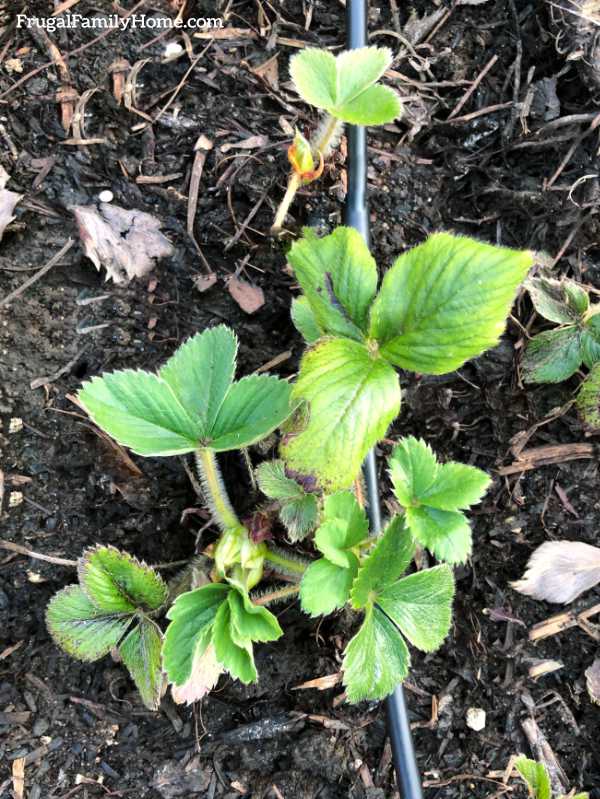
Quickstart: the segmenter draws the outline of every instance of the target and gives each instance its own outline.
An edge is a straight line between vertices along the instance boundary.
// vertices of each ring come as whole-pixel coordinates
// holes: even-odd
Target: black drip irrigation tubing
[[[398,685],[386,701],[387,723],[397,780],[402,799],[423,799],[420,775],[418,771],[405,698],[402,685]],[[359,231],[369,245],[369,220],[367,198],[367,144],[365,128],[350,125],[347,132],[348,146],[348,189],[344,213],[344,222]],[[348,49],[360,48],[367,45],[367,0],[347,0],[346,12],[347,40]],[[376,457],[374,451],[370,451],[366,459],[363,469],[366,486],[371,531],[376,534],[381,531],[381,514]]]

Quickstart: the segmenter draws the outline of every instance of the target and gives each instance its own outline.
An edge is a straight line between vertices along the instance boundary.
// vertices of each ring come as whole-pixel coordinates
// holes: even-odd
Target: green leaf
[[[254,663],[252,642],[248,640],[243,642],[241,646],[235,641],[232,635],[230,606],[228,602],[223,602],[219,608],[214,622],[212,639],[217,659],[230,674],[245,684],[257,681],[257,673]]]
[[[285,381],[271,375],[250,375],[233,384],[223,402],[212,430],[209,446],[216,451],[224,451],[248,446],[265,437],[283,423],[294,409],[290,404],[292,386]]]
[[[195,654],[201,654],[208,645],[213,625],[217,612],[226,599],[231,588],[226,584],[213,583],[180,595],[165,615],[171,622],[166,630],[163,648],[163,664],[170,682],[180,686],[189,679]]]
[[[429,569],[411,574],[384,588],[378,595],[376,602],[398,627],[406,638],[417,648],[427,652],[433,651],[440,647],[449,632],[452,615],[452,601],[454,594],[454,582],[452,572],[448,565],[443,564]]]
[[[585,327],[581,333],[581,351],[583,362],[590,370],[596,363],[600,362],[600,342],[593,337]]]
[[[212,625],[205,627],[199,638],[194,650],[191,671],[187,680],[179,686],[173,685],[171,691],[174,701],[179,704],[184,703],[191,704],[200,700],[210,692],[216,685],[223,669],[216,657],[214,647],[211,642],[212,632]]]
[[[289,436],[281,448],[283,457],[291,468],[300,472],[315,474],[328,492],[349,487],[359,473],[363,461],[369,449],[384,436],[390,423],[398,414],[400,407],[400,390],[398,378],[393,368],[381,359],[371,357],[366,348],[356,342],[338,339],[319,342],[302,360],[299,376],[293,392],[293,399],[308,401],[311,414],[306,428],[298,434]]]
[[[528,786],[531,795],[533,799],[552,799],[552,791],[550,779],[547,769],[543,763],[538,763],[521,755],[515,762],[515,767]]]
[[[313,495],[306,493],[301,485],[285,474],[285,467],[282,460],[261,463],[255,472],[261,491],[267,496],[280,502],[279,517],[287,529],[291,541],[299,541],[315,528],[317,522],[318,510],[317,498]]]
[[[376,85],[368,88],[362,94],[351,101],[340,105],[335,110],[334,116],[350,124],[363,125],[381,125],[391,122],[402,115],[402,104],[396,91],[387,86],[381,85]]]
[[[301,296],[293,299],[291,307],[291,316],[292,322],[305,341],[309,344],[315,343],[322,335],[322,331],[317,322],[307,297]]]
[[[119,647],[119,653],[135,684],[146,707],[152,710],[157,710],[159,706],[163,684],[161,664],[161,657],[162,635],[158,627],[150,619],[143,618],[139,624],[130,631]]]
[[[349,702],[355,703],[365,699],[383,699],[393,691],[396,685],[402,682],[407,676],[410,663],[409,651],[402,637],[388,618],[379,610],[369,605],[364,620],[358,632],[347,645],[342,666],[343,672],[343,680]]]
[[[58,592],[51,600],[46,611],[46,623],[49,631],[56,644],[71,656],[83,661],[94,661],[108,654],[114,648],[126,632],[132,620],[132,616],[117,614],[104,614],[95,607],[80,587],[75,584]]]
[[[354,556],[350,568],[339,567],[324,557],[311,563],[303,575],[300,587],[300,597],[302,609],[312,617],[329,614],[345,605],[349,597],[351,587],[358,569],[358,559]]]
[[[543,318],[562,325],[576,323],[587,308],[587,293],[570,281],[560,281],[552,279],[534,277],[527,280],[525,284],[535,309]],[[585,301],[581,295],[582,291]]]
[[[455,564],[465,562],[471,553],[472,543],[472,538],[470,526],[464,514],[460,512],[443,511],[429,506],[406,508],[406,517],[409,528],[415,539],[434,554],[437,559]]]
[[[296,542],[301,540],[307,536],[316,526],[318,517],[318,505],[316,497],[313,495],[307,494],[300,499],[294,500],[289,500],[282,504],[279,511],[279,517],[281,521],[287,529],[289,537],[292,542]]]
[[[434,484],[429,489],[418,495],[419,499],[422,503],[434,508],[451,511],[464,510],[479,502],[491,484],[491,479],[486,473],[475,467],[456,462],[450,462],[440,465]]]
[[[593,431],[600,430],[600,362],[592,367],[591,371],[580,385],[576,403],[578,411],[586,427]]]
[[[303,237],[293,245],[287,256],[312,311],[317,327],[325,333],[362,341],[367,327],[368,311],[377,289],[377,268],[364,240],[356,230],[346,227],[338,227],[332,234],[319,238],[309,228],[305,228]]]
[[[329,51],[310,48],[306,48],[292,57],[290,61],[290,75],[297,91],[304,101],[318,108],[327,108],[335,106],[337,98],[337,70],[336,59]]]
[[[168,589],[160,576],[150,567],[128,554],[109,546],[98,546],[86,550],[78,562],[78,574],[80,585],[94,605],[104,612],[114,613],[123,612],[133,612],[137,609],[156,610],[167,600]]]
[[[393,54],[389,48],[363,47],[341,52],[336,59],[336,64],[338,79],[338,88],[336,102],[338,106],[351,102],[379,80],[391,65],[393,60]]]
[[[414,542],[402,516],[395,516],[389,523],[371,551],[362,563],[352,586],[351,599],[353,607],[357,609],[364,608],[378,594],[387,586],[393,583],[405,572],[413,557],[415,549]]]
[[[343,568],[350,568],[356,560],[355,556],[350,550],[368,537],[368,522],[365,512],[359,505],[354,495],[350,491],[327,496],[324,506],[324,520],[316,532],[315,537],[315,545],[329,561]]]
[[[238,342],[234,332],[223,324],[197,334],[187,340],[166,363],[159,371],[159,376],[167,383],[191,419],[198,419],[200,428],[205,434],[211,430],[221,406],[234,377]]]
[[[106,374],[102,377],[95,377],[78,392],[78,399],[93,421],[121,444],[144,456],[162,456],[184,454],[196,448],[203,432],[200,420],[192,418],[177,399],[168,383],[157,375],[137,370],[125,370]]]
[[[405,438],[395,447],[391,456],[388,461],[395,494],[402,505],[407,508],[414,500],[420,498],[435,482],[439,469],[436,457],[427,443],[421,439],[410,436]]]
[[[293,479],[286,475],[284,462],[280,460],[266,461],[260,464],[255,471],[260,490],[268,497],[275,500],[283,501],[302,498],[306,495],[303,487]]]
[[[276,617],[265,607],[254,604],[247,595],[237,590],[233,590],[229,594],[228,598],[231,622],[231,634],[233,639],[239,646],[243,646],[247,640],[261,642],[277,640],[283,633]]]
[[[459,368],[463,363],[495,345],[503,331],[517,288],[532,264],[532,253],[515,251],[444,233],[429,236],[427,241],[399,257],[384,277],[380,291],[371,308],[370,335],[379,341],[381,354],[397,366],[421,373],[444,374]]]
[[[575,373],[581,364],[582,360],[582,348],[581,333],[576,326],[571,326],[543,332],[537,335],[530,341],[524,354],[521,366],[524,382],[545,383],[556,383],[567,379]]]

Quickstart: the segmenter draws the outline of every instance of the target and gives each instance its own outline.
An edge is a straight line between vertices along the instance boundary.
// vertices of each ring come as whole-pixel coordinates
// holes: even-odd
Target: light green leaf
[[[581,334],[577,327],[571,326],[543,332],[535,336],[528,344],[524,354],[521,366],[524,382],[545,383],[556,383],[567,379],[575,373],[581,364],[582,360],[582,347]]]
[[[194,335],[178,348],[175,353],[159,371],[159,375],[169,386],[191,419],[198,419],[200,428],[206,435],[212,428],[222,403],[234,377],[237,348],[237,338],[231,329],[222,324]]]
[[[593,431],[600,430],[600,362],[592,367],[591,371],[580,385],[577,398],[577,408],[581,417],[587,428]]]
[[[132,616],[120,614],[104,614],[95,607],[80,587],[75,584],[58,592],[51,600],[46,610],[46,623],[49,631],[56,644],[71,656],[83,661],[94,661],[108,654],[114,648],[126,632],[132,620]]]
[[[305,496],[305,492],[302,486],[293,479],[286,475],[284,462],[280,460],[262,462],[255,470],[256,476],[260,490],[269,498],[277,500],[283,500],[300,499]]]
[[[453,564],[465,562],[471,553],[472,543],[472,537],[470,527],[465,515],[461,512],[454,512],[424,506],[407,508],[406,517],[409,528],[415,539],[434,554],[439,559]]]
[[[292,412],[293,408],[290,403],[292,386],[285,381],[271,375],[250,375],[233,384],[229,390],[221,406],[211,433],[210,448],[216,451],[225,451],[248,446],[262,439],[282,424]]]
[[[451,511],[463,510],[479,502],[491,484],[491,479],[486,473],[475,467],[456,462],[449,462],[440,466],[434,483],[425,491],[417,495],[422,503],[431,507]]]
[[[283,456],[290,467],[302,473],[315,474],[328,492],[349,487],[358,474],[367,452],[379,440],[384,437],[390,423],[398,414],[400,407],[400,390],[398,378],[393,368],[381,359],[371,357],[366,348],[356,342],[338,339],[319,342],[302,360],[299,376],[293,392],[293,399],[309,402],[310,417],[306,428],[283,443],[281,448]]]
[[[393,55],[390,49],[369,46],[345,51],[339,54],[336,59],[336,64],[338,80],[338,88],[336,103],[338,107],[352,101],[364,92],[381,78],[387,69],[392,65]]]
[[[452,572],[448,565],[443,564],[429,569],[411,574],[384,588],[378,595],[376,602],[399,628],[404,636],[417,648],[427,652],[433,651],[440,647],[449,632],[452,615],[452,601],[454,594],[454,582]]]
[[[543,763],[538,763],[521,755],[515,762],[515,767],[526,783],[529,789],[532,799],[552,799],[552,791],[550,779],[547,769]]]
[[[231,622],[231,634],[233,639],[239,646],[243,646],[247,640],[261,642],[277,640],[283,633],[277,619],[266,607],[255,605],[247,596],[236,589],[229,593],[228,598]]]
[[[450,372],[497,343],[502,332],[519,284],[525,277],[533,261],[531,253],[515,251],[444,233],[429,236],[427,241],[399,257],[384,277],[380,291],[371,309],[370,335],[379,341],[381,354],[397,366],[421,373],[442,374]]]
[[[315,545],[327,559],[339,566],[349,569],[355,561],[355,556],[349,551],[368,537],[368,522],[365,511],[361,508],[352,492],[341,492],[327,497],[324,504],[323,522],[316,532],[315,537]]]
[[[353,555],[350,568],[344,568],[336,565],[325,558],[320,559],[311,563],[303,575],[300,588],[300,597],[302,609],[312,617],[329,614],[345,605],[349,597],[351,587],[358,568],[358,559]]]
[[[163,678],[161,666],[161,657],[162,635],[159,629],[151,620],[145,618],[140,620],[139,624],[130,631],[119,647],[119,653],[135,684],[146,707],[152,710],[158,710],[163,686]]]
[[[560,324],[572,324],[578,321],[587,306],[581,310],[582,305],[586,305],[587,293],[570,281],[562,281],[541,277],[528,278],[525,284],[536,311],[545,319]],[[581,290],[585,299],[581,297]]]
[[[292,57],[290,61],[290,75],[297,91],[304,101],[318,108],[329,108],[335,106],[337,98],[337,72],[336,59],[329,51],[310,48],[306,48]]]
[[[291,307],[291,316],[292,322],[305,341],[309,344],[315,343],[322,335],[322,331],[317,322],[307,297],[303,295],[293,299]]]
[[[213,583],[180,595],[165,615],[171,622],[166,630],[163,648],[163,665],[170,681],[176,685],[182,685],[189,679],[195,654],[201,654],[209,643],[213,624],[219,607],[224,603],[231,588],[226,584]]]
[[[353,607],[357,609],[363,608],[387,586],[393,583],[405,572],[413,557],[415,549],[414,542],[402,516],[395,516],[389,523],[371,551],[362,563],[352,586],[351,599]]]
[[[581,351],[583,363],[590,369],[597,363],[600,362],[600,341],[594,338],[585,327],[581,333]]]
[[[230,674],[245,684],[257,681],[257,673],[254,663],[252,641],[245,641],[241,646],[232,638],[230,604],[224,601],[219,608],[214,622],[212,639],[217,659]]]
[[[334,116],[350,124],[373,126],[371,125],[381,125],[391,122],[402,115],[402,104],[396,91],[389,87],[380,84],[370,87],[352,101],[339,105],[335,110]]]
[[[363,238],[355,229],[339,226],[332,234],[319,238],[309,228],[305,228],[303,237],[293,245],[287,256],[312,311],[316,325],[325,333],[362,341],[367,327],[368,310],[377,290],[377,268]]]
[[[588,293],[581,285],[569,280],[564,280],[564,290],[568,306],[578,315],[583,316],[587,312],[590,306],[589,297]]]
[[[78,562],[78,574],[80,585],[94,605],[105,612],[133,612],[137,609],[148,610],[156,610],[167,600],[168,590],[162,579],[153,569],[127,553],[119,551],[112,546],[99,546],[86,550]]]
[[[343,672],[343,680],[349,702],[355,703],[365,699],[383,699],[393,691],[396,685],[402,682],[407,676],[410,663],[409,651],[402,637],[388,618],[379,609],[368,606],[362,626],[346,647],[342,666]]]
[[[438,472],[438,465],[437,460],[429,445],[421,439],[410,436],[403,439],[394,449],[388,461],[392,481],[397,498],[404,507],[411,505],[415,499],[421,497],[435,482]]]
[[[157,375],[141,371],[125,370],[106,374],[102,377],[95,377],[84,385],[77,395],[80,402],[94,422],[121,444],[144,456],[163,456],[188,453],[196,448],[203,432],[199,417],[193,420],[177,399],[168,383]]]

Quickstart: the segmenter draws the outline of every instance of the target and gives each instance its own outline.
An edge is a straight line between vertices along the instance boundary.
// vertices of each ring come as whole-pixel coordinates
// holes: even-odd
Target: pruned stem
[[[292,171],[289,176],[286,192],[277,210],[274,222],[271,229],[272,234],[279,233],[282,229],[291,204],[301,184],[301,178],[296,172]]]
[[[215,522],[223,531],[242,526],[232,506],[222,479],[215,452],[207,448],[201,448],[195,452],[197,468],[205,494],[205,498]]]

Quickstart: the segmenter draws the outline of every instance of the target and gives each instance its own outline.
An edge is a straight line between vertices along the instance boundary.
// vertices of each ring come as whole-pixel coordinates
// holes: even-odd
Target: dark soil
[[[116,56],[154,59],[142,71],[139,106],[155,115],[191,65],[186,55],[167,65],[160,63],[166,41],[186,42],[177,33],[148,46],[156,30],[116,31],[68,60],[76,91],[100,87],[88,105],[87,136],[107,138],[105,145],[67,145],[54,95],[61,82],[53,65],[18,83],[51,59],[45,39],[15,26],[22,2],[7,3],[0,40],[1,162],[12,178],[8,187],[25,195],[0,246],[0,283],[4,297],[45,264],[76,231],[69,205],[95,203],[101,190],[113,191],[115,204],[156,214],[175,247],[175,256],[162,262],[153,277],[116,287],[98,273],[76,244],[54,268],[0,311],[0,446],[4,483],[1,536],[37,552],[73,559],[94,542],[111,543],[153,563],[191,557],[204,517],[182,512],[199,505],[180,459],[135,459],[143,475],[135,477],[69,399],[84,378],[118,367],[156,368],[188,335],[225,320],[241,337],[240,371],[246,374],[289,349],[293,354],[277,368],[283,375],[294,373],[302,345],[288,318],[294,282],[285,269],[285,249],[266,235],[285,182],[289,125],[310,129],[316,122],[287,86],[286,65],[299,40],[322,46],[343,46],[343,7],[336,0],[299,3],[199,2],[191,16],[217,16],[229,7],[228,25],[251,32],[211,42],[162,119],[141,133],[131,128],[144,121],[113,101],[106,69]],[[122,668],[108,660],[82,665],[55,649],[44,624],[44,608],[54,592],[75,579],[71,569],[0,551],[0,798],[12,796],[12,761],[24,755],[27,798],[125,796],[143,799],[177,797],[394,797],[395,793],[382,705],[349,706],[338,701],[341,689],[293,691],[301,682],[337,672],[351,621],[342,614],[315,625],[292,606],[280,612],[286,631],[283,641],[257,649],[260,683],[247,688],[224,679],[203,705],[188,710],[165,700],[159,713],[144,710]],[[556,269],[598,289],[598,132],[582,137],[597,110],[583,60],[569,59],[571,41],[552,25],[549,5],[497,0],[457,7],[406,50],[413,16],[441,13],[437,6],[418,0],[395,17],[386,3],[372,4],[372,42],[393,47],[398,57],[391,80],[406,100],[406,119],[369,135],[373,251],[382,267],[434,229],[451,229],[493,242],[545,251],[558,260]],[[533,646],[526,628],[559,610],[523,598],[509,588],[537,544],[556,537],[596,543],[599,518],[597,460],[580,460],[548,466],[509,478],[499,477],[474,516],[475,542],[473,561],[459,571],[454,631],[442,650],[430,656],[416,654],[407,693],[426,798],[526,796],[522,788],[501,781],[511,754],[530,751],[520,721],[533,714],[574,788],[600,787],[597,709],[587,697],[584,674],[597,650],[595,639],[577,628]],[[570,399],[578,378],[557,387],[522,388],[517,371],[524,330],[513,320],[500,347],[454,374],[437,379],[405,376],[403,413],[389,439],[411,432],[425,437],[441,456],[471,462],[491,472],[512,460],[509,441]],[[339,155],[319,183],[307,188],[293,210],[295,222],[330,229],[340,221],[344,163]],[[206,270],[186,234],[187,196],[194,144],[201,133],[214,141],[201,182],[195,232],[205,257],[220,279],[207,293],[199,293],[192,280]],[[223,280],[242,266],[241,277],[263,288],[266,304],[252,317],[239,310]],[[528,446],[585,440],[573,409],[533,433]],[[236,453],[223,460],[240,511],[255,501]],[[63,55],[90,41],[97,32],[77,29],[48,34]],[[250,71],[277,53],[281,85],[277,90]],[[560,659],[565,667],[535,682],[527,674],[534,659]],[[451,122],[448,116],[494,54],[498,60]],[[115,13],[109,0],[79,0],[72,12]],[[470,706],[487,711],[486,729],[477,733],[465,725]],[[522,325],[540,326],[523,297],[514,312]],[[258,135],[264,137],[253,150],[219,148]],[[136,175],[182,175],[157,184],[136,183]],[[28,2],[28,13],[48,16],[52,3]],[[224,248],[259,202],[260,206],[232,247]],[[46,158],[54,159],[47,176],[34,182]],[[160,13],[160,3],[147,0],[143,12]],[[210,42],[191,37],[195,54]],[[9,432],[14,418],[24,421],[21,431]],[[574,146],[561,174],[547,184]],[[384,502],[391,497],[383,474]],[[47,384],[29,388],[41,376]]]

